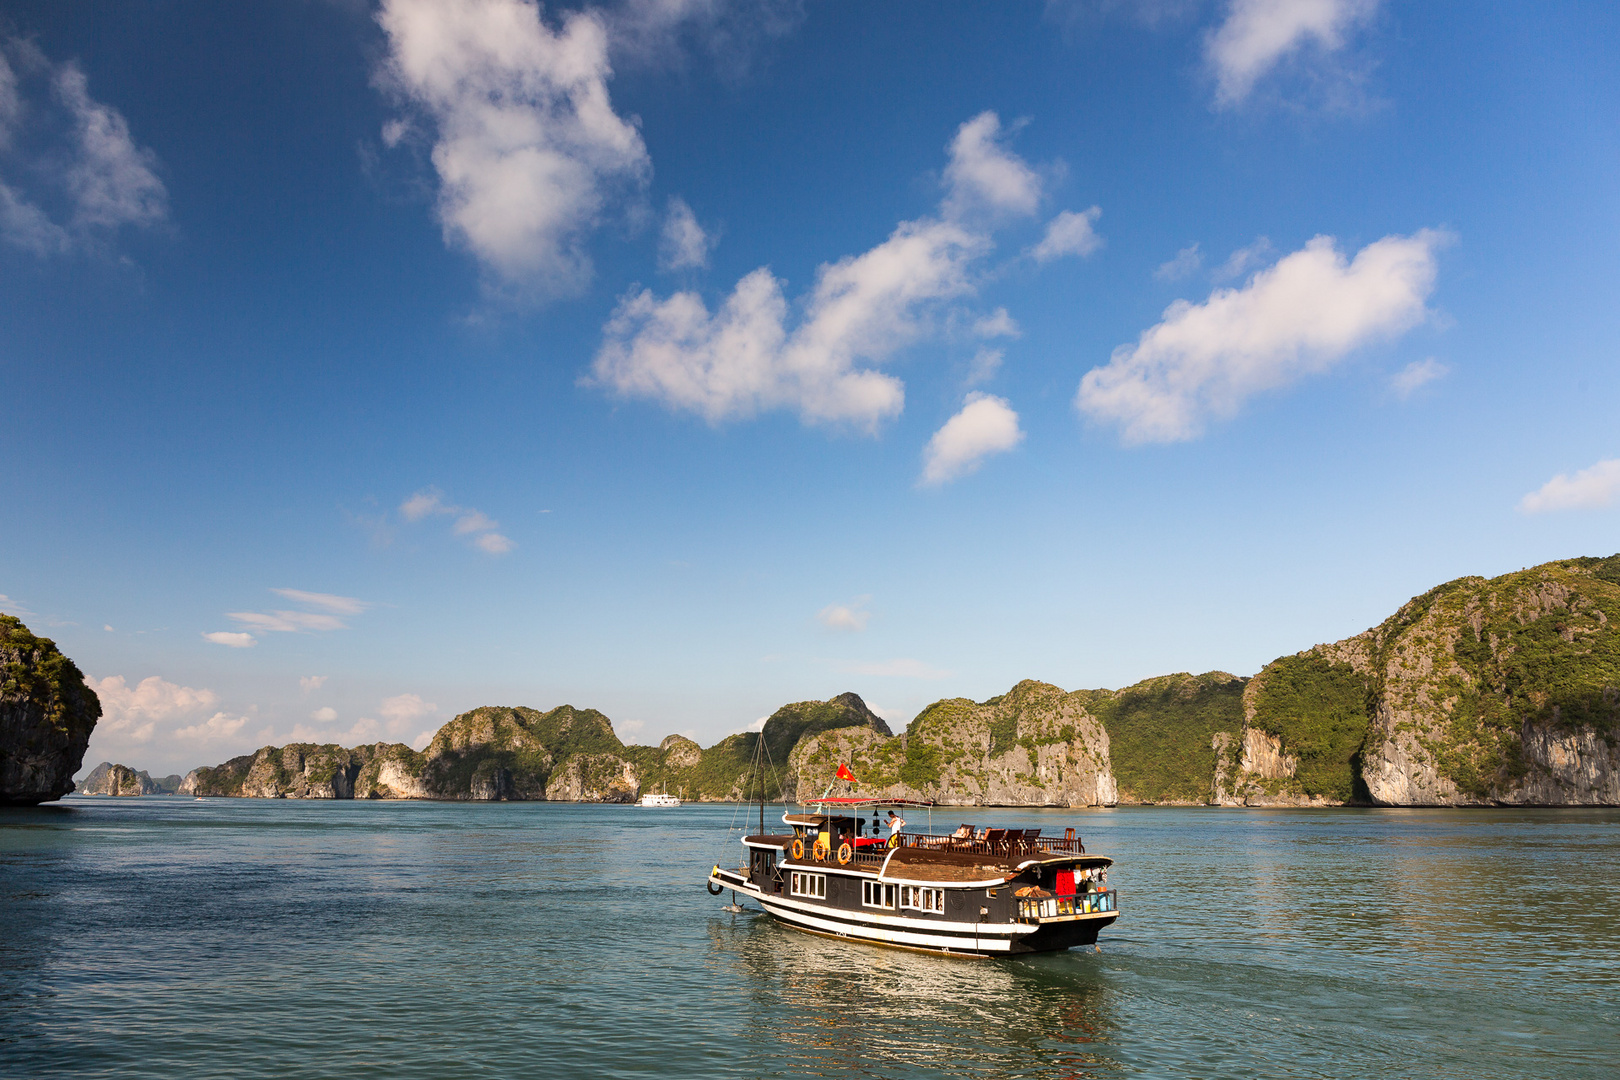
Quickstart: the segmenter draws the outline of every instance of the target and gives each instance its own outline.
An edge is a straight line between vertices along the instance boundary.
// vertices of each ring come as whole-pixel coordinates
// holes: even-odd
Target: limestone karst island
[[[850,764],[864,794],[960,805],[1091,806],[1137,803],[1237,806],[1339,806],[1620,805],[1620,556],[1560,560],[1491,579],[1462,577],[1415,597],[1379,625],[1347,639],[1278,658],[1249,678],[1221,672],[1164,675],[1118,690],[1075,690],[1027,679],[989,701],[948,698],[928,706],[898,735],[854,693],[781,706],[759,732],[737,733],[706,749],[676,734],[653,746],[623,744],[605,715],[591,708],[479,706],[444,724],[422,752],[402,744],[282,745],[158,780],[124,763],[102,763],[80,784],[83,792],[129,797],[167,792],[213,797],[630,802],[645,791],[666,790],[705,800],[788,799],[818,795],[841,762]],[[0,800],[17,805],[55,800],[71,791],[101,706],[72,661],[12,616],[0,616]],[[751,780],[756,752],[767,765],[761,780]]]

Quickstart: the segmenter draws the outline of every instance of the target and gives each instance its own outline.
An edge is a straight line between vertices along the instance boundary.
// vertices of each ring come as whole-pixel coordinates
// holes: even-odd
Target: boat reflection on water
[[[760,1047],[775,1045],[779,1060],[759,1062],[761,1075],[785,1071],[800,1074],[1003,1076],[1027,1073],[1045,1078],[1078,1078],[1117,1074],[1124,1067],[1112,1044],[1118,1031],[1119,990],[1098,972],[1103,959],[1092,953],[1050,954],[989,965],[825,939],[809,939],[756,912],[710,920],[708,930],[716,976],[743,983],[742,1006],[748,1041]]]

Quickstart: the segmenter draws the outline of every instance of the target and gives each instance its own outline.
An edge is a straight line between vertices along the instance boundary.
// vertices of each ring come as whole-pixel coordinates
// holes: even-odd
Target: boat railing
[[[903,832],[899,834],[901,846],[965,853],[1005,857],[1018,856],[1034,857],[1043,854],[1085,854],[1083,842],[1073,829],[1067,829],[1063,837],[1040,835],[1041,830],[989,829],[984,835],[971,838],[959,838],[948,834],[942,835]]]
[[[1021,922],[1037,922],[1044,918],[1113,912],[1117,912],[1117,890],[1101,890],[1092,892],[1079,892],[1065,896],[1030,897],[1019,900],[1018,917]]]

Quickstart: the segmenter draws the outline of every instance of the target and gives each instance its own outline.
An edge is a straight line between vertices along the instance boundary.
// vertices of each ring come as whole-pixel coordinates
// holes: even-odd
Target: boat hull
[[[965,957],[982,958],[1064,950],[1078,946],[1094,945],[1102,928],[1116,921],[1117,911],[1095,912],[1029,921],[997,922],[956,921],[852,910],[762,891],[743,875],[718,868],[709,880],[755,899],[767,913],[783,925],[818,935],[910,950]]]

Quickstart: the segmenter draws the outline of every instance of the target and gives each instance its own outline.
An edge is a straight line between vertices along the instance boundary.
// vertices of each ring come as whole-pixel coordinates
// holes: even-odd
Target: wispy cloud
[[[445,500],[443,492],[434,486],[417,492],[405,500],[398,509],[407,522],[418,522],[433,516],[450,516],[456,518],[452,531],[454,535],[466,538],[469,544],[490,554],[501,555],[513,550],[516,545],[510,538],[498,532],[499,522],[476,509],[450,504]]]
[[[255,646],[257,642],[252,634],[243,632],[220,631],[206,632],[200,636],[211,642],[233,648],[246,648]]]
[[[1351,32],[1368,22],[1376,11],[1380,0],[1230,0],[1223,22],[1206,38],[1205,57],[1216,79],[1216,105],[1231,108],[1247,99],[1262,79],[1285,62],[1304,56],[1312,56],[1318,68],[1328,68],[1332,56],[1344,48]]]
[[[310,718],[318,722],[329,723],[336,721],[339,716],[335,708],[328,706],[323,706],[311,712]]]
[[[300,677],[299,682],[301,690],[306,694],[321,689],[328,680],[328,676],[308,676]]]
[[[362,613],[374,605],[357,598],[285,588],[272,588],[270,592],[318,610],[312,611],[286,610],[226,612],[226,616],[248,630],[244,631],[219,631],[203,633],[203,637],[212,642],[234,648],[250,647],[256,644],[258,634],[328,632],[348,628],[342,617]]]
[[[1202,257],[1199,244],[1195,243],[1190,246],[1179,250],[1175,257],[1161,264],[1154,272],[1154,277],[1159,281],[1172,282],[1183,280],[1198,272],[1202,265]]]
[[[935,681],[951,677],[952,672],[935,667],[921,660],[904,658],[873,662],[856,662],[843,665],[841,669],[847,673],[865,676],[903,678]]]
[[[149,227],[167,220],[168,194],[158,175],[156,155],[134,141],[125,117],[116,109],[91,97],[87,78],[76,62],[52,63],[33,42],[13,38],[0,43],[0,148],[8,147],[25,123],[31,128],[32,144],[43,148],[25,161],[27,175],[38,178],[39,191],[28,191],[17,177],[0,177],[0,238],[42,257],[100,245],[122,226]],[[56,217],[30,196],[48,196],[59,204]]]
[[[850,632],[860,632],[865,630],[871,617],[871,612],[866,608],[872,598],[869,594],[858,597],[846,604],[831,604],[821,610],[816,617],[817,621],[827,629]]]
[[[1005,307],[999,307],[992,312],[975,320],[971,329],[976,336],[987,339],[992,339],[1000,337],[1017,338],[1022,335],[1021,329]]]
[[[1233,252],[1223,264],[1212,272],[1211,279],[1218,283],[1236,280],[1243,277],[1250,271],[1266,264],[1272,259],[1275,249],[1268,237],[1260,236],[1252,243]]]
[[[1537,514],[1557,511],[1606,508],[1620,502],[1620,459],[1605,459],[1572,474],[1557,474],[1536,491],[1525,495],[1521,500],[1518,508],[1522,513]]]
[[[1018,415],[1004,398],[975,392],[967,395],[963,408],[953,416],[932,436],[923,453],[924,467],[919,483],[925,486],[936,486],[976,471],[987,457],[1013,449],[1023,440],[1024,434],[1020,427]]]
[[[295,589],[274,588],[270,591],[294,602],[323,611],[341,615],[358,615],[370,608],[373,604],[354,598],[322,593],[309,592]]]
[[[266,612],[227,612],[227,617],[260,633],[278,632],[290,633],[330,631],[346,628],[347,624],[335,615],[287,610],[277,610]]]
[[[1103,240],[1095,230],[1095,224],[1101,214],[1101,208],[1094,206],[1082,212],[1063,211],[1049,223],[1041,241],[1031,249],[1030,254],[1037,262],[1047,262],[1067,255],[1088,256],[1103,247]]]
[[[1409,364],[1391,378],[1391,385],[1397,396],[1404,400],[1410,398],[1418,389],[1443,377],[1449,373],[1450,368],[1432,356]]]
[[[1450,238],[1443,232],[1423,230],[1410,236],[1391,236],[1370,244],[1347,261],[1330,237],[1320,236],[1257,275],[1242,289],[1218,289],[1201,305],[1179,300],[1167,308],[1160,323],[1143,332],[1137,343],[1116,348],[1109,363],[1085,373],[1076,396],[1076,408],[1093,419],[1120,424],[1126,443],[1171,442],[1197,438],[1211,417],[1232,417],[1250,397],[1329,369],[1353,350],[1375,340],[1396,337],[1428,318],[1426,303],[1437,276],[1437,252]]]
[[[34,617],[36,613],[31,610],[21,601],[10,597],[4,594],[0,594],[0,613],[9,614],[19,618]]]
[[[689,205],[680,197],[670,197],[661,233],[658,257],[659,269],[666,271],[706,267],[713,242],[710,236],[698,222]]]
[[[764,266],[744,277],[714,314],[696,292],[679,292],[661,301],[649,290],[631,290],[605,325],[591,380],[623,396],[650,399],[716,424],[776,409],[793,410],[806,424],[844,424],[870,433],[903,410],[903,382],[875,367],[929,331],[927,316],[939,305],[973,291],[972,266],[993,247],[989,222],[1006,213],[1034,213],[1040,199],[1040,177],[1006,147],[999,119],[988,111],[963,124],[952,140],[939,216],[901,222],[887,240],[867,252],[822,267],[794,326],[781,282]]]

